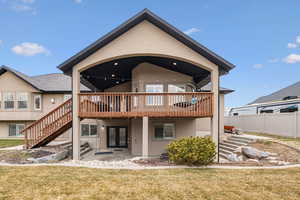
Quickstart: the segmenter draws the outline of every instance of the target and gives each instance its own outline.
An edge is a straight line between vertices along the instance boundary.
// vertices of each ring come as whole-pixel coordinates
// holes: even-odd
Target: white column
[[[149,135],[148,137],[149,128],[148,130],[149,118],[147,117],[143,117],[143,127],[142,127],[143,129],[142,134],[143,134],[142,139],[142,156],[144,157],[148,157],[149,153],[148,144]]]
[[[73,69],[72,76],[72,108],[73,113],[72,117],[73,121],[72,120],[72,125],[73,149],[73,160],[80,160],[80,120],[78,116],[79,116],[78,99],[78,95],[80,92],[80,73],[75,69]]]
[[[211,80],[213,96],[213,116],[211,119],[211,130],[212,138],[217,148],[216,148],[218,152],[219,132],[219,73],[218,69],[214,69],[211,73]]]

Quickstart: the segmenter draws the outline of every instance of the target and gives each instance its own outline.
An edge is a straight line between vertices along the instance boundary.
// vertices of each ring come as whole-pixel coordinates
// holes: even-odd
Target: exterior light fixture
[[[117,66],[118,64],[118,62],[116,62],[115,61],[114,66]]]
[[[173,62],[173,65],[176,66],[178,64],[175,62]]]
[[[119,84],[119,81],[116,81],[116,84]]]
[[[50,101],[53,105],[55,103],[55,99],[53,98],[51,98]]]
[[[101,129],[104,130],[105,126],[103,125],[102,124]]]
[[[115,77],[115,74],[112,74],[112,77]]]

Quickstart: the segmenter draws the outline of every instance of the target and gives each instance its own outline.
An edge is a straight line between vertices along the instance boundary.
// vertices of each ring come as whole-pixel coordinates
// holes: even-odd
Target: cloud
[[[287,46],[289,48],[297,48],[298,45],[294,43],[288,43]]]
[[[200,32],[201,30],[197,28],[191,28],[183,32],[186,33],[184,34],[190,35],[194,33]]]
[[[291,54],[289,55],[285,58],[283,60],[285,63],[292,64],[300,62],[300,54]]]
[[[38,54],[42,54],[49,55],[50,53],[46,48],[41,45],[40,45],[36,43],[25,42],[15,46],[11,49],[15,54],[19,55],[28,56],[33,56]]]
[[[35,2],[35,0],[21,0],[21,2],[25,3],[29,3],[30,4]]]
[[[3,43],[3,40],[0,40],[0,47]]]
[[[254,63],[253,68],[258,69],[259,69],[263,68],[263,64],[255,64]]]
[[[300,35],[296,37],[296,42],[299,43],[300,43]]]
[[[275,63],[279,62],[279,59],[277,58],[272,58],[267,61],[270,63]]]
[[[75,3],[82,3],[82,0],[74,0]]]

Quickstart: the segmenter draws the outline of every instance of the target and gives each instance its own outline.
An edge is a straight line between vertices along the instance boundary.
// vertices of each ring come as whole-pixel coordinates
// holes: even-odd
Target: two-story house
[[[50,111],[54,109],[61,104],[71,98],[71,79],[70,77],[60,73],[48,74],[36,76],[28,76],[9,67],[5,66],[1,66],[0,69],[0,138],[11,139],[22,138],[25,136],[20,133],[26,126],[39,119]],[[60,137],[62,139],[70,140],[69,134],[65,134]],[[88,93],[90,90],[82,84],[81,90]]]
[[[151,12],[145,9],[118,27],[63,63],[59,67],[64,73],[72,78],[72,98],[24,130],[27,148],[32,148],[44,145],[60,135],[67,129],[72,127],[73,159],[80,160],[80,148],[82,129],[88,132],[91,128],[81,126],[82,120],[93,119],[97,121],[99,131],[97,140],[100,149],[119,148],[126,148],[132,155],[152,156],[161,154],[169,142],[181,137],[210,135],[218,147],[221,132],[223,134],[224,94],[233,91],[219,87],[219,77],[228,73],[234,66]],[[81,91],[80,86],[81,81],[93,87],[93,92],[86,93]]]

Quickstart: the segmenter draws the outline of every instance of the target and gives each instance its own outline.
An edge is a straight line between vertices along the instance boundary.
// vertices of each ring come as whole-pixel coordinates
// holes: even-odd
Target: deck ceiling
[[[210,72],[204,69],[198,67],[189,63],[173,59],[159,57],[140,56],[136,57],[125,58],[116,60],[98,65],[81,72],[82,78],[83,78],[96,87],[100,91],[128,81],[131,81],[132,71],[135,67],[141,63],[147,62],[169,70],[175,71],[187,75],[192,76],[195,83],[199,83],[201,81],[206,79],[210,74]],[[173,64],[176,63],[176,65]]]

